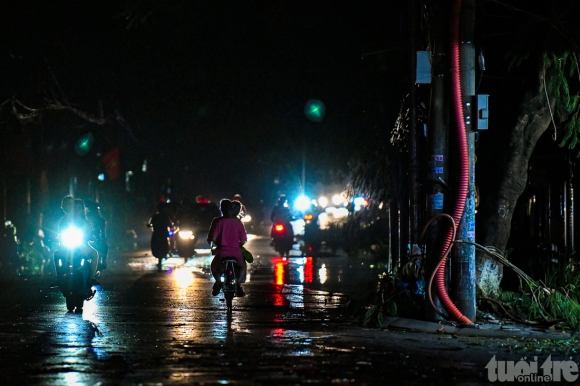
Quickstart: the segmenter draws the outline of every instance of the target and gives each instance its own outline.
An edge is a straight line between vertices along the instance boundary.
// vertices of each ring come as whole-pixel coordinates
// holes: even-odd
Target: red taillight
[[[283,233],[285,229],[285,226],[282,224],[276,224],[274,227],[275,232],[278,233]]]

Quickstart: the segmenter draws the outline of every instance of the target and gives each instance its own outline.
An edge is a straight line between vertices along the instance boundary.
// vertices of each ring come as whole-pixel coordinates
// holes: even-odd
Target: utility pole
[[[423,223],[423,193],[421,177],[422,162],[420,134],[418,133],[417,120],[416,73],[417,62],[416,58],[417,46],[416,38],[417,34],[418,15],[417,2],[414,0],[408,0],[408,34],[409,42],[408,46],[409,70],[409,103],[408,126],[410,138],[409,163],[409,234],[408,241],[411,254],[413,251],[413,246],[419,243],[419,238]]]
[[[464,212],[458,227],[457,239],[471,242],[475,242],[475,145],[476,133],[472,126],[477,124],[472,109],[472,101],[475,94],[475,51],[474,44],[475,12],[475,0],[463,0],[461,11],[461,20],[459,32],[460,43],[460,59],[461,91],[464,111],[469,163],[469,173],[468,192]],[[475,291],[476,275],[475,246],[466,244],[458,244],[455,249],[451,261],[451,296],[459,310],[469,319],[474,321],[476,316]]]
[[[450,195],[448,183],[448,140],[449,124],[448,103],[446,103],[446,85],[450,79],[446,75],[448,71],[448,58],[446,54],[448,43],[448,8],[434,1],[431,5],[431,19],[435,21],[433,32],[433,45],[431,53],[432,70],[431,85],[431,102],[429,110],[428,153],[429,155],[427,175],[428,186],[427,191],[427,205],[426,216],[428,220],[446,211],[445,203]],[[444,236],[444,231],[451,226],[448,219],[440,218],[433,221],[426,234],[426,247],[427,256],[425,264],[426,279],[430,277],[438,261],[438,245]],[[429,302],[425,305],[425,319],[434,321],[441,320],[441,316],[433,309]],[[431,292],[434,305],[439,309],[442,309],[436,291],[432,290]]]

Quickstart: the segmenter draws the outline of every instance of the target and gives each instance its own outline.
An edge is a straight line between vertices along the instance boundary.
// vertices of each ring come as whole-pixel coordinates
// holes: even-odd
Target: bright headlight
[[[251,216],[246,214],[244,217],[242,217],[241,221],[245,223],[250,222],[251,220]]]
[[[62,232],[61,237],[61,243],[66,247],[72,249],[80,246],[83,242],[84,236],[82,230],[76,227],[72,226]]]
[[[178,232],[180,238],[185,239],[192,239],[194,238],[193,233],[192,231],[186,230],[182,230]]]
[[[296,200],[294,205],[296,209],[300,211],[304,211],[310,208],[311,203],[309,198],[303,195],[300,195]]]

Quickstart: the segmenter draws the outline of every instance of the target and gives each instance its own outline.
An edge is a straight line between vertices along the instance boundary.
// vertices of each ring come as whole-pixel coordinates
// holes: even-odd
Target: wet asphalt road
[[[257,259],[249,268],[249,281],[245,284],[246,298],[234,298],[234,309],[229,315],[220,297],[211,297],[212,280],[209,274],[210,251],[197,250],[200,254],[186,262],[180,258],[169,258],[159,272],[155,260],[145,251],[126,253],[112,253],[96,297],[86,303],[82,314],[67,313],[64,299],[57,289],[48,289],[51,277],[35,278],[2,284],[0,329],[0,385],[117,385],[234,384],[238,385],[307,384],[487,384],[485,365],[495,351],[483,345],[446,336],[362,328],[348,307],[349,299],[364,291],[368,278],[378,273],[371,263],[361,260],[350,260],[343,256],[282,258],[274,256],[267,239],[258,237],[249,242],[248,247]]]

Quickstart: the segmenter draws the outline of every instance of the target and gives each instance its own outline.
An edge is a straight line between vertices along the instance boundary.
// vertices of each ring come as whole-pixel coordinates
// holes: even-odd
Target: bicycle
[[[238,284],[238,279],[236,271],[236,266],[237,260],[232,257],[227,257],[223,259],[223,263],[226,267],[222,276],[222,290],[224,297],[223,301],[225,300],[228,311],[232,310],[232,302],[235,295]]]

